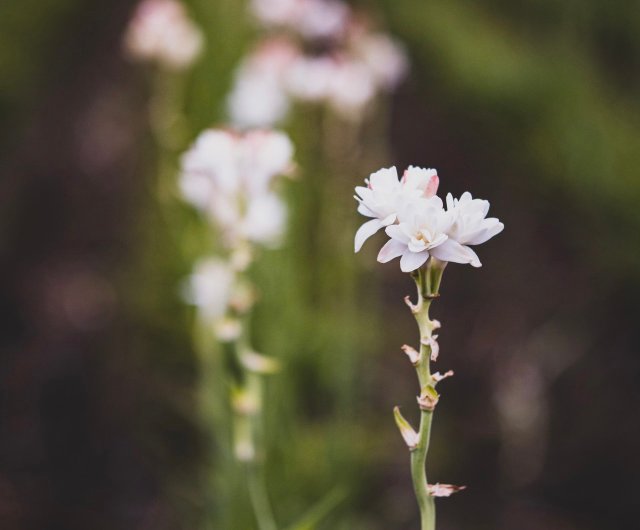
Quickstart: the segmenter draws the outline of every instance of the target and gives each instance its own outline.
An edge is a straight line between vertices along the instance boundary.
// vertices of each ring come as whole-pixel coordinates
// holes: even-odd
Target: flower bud
[[[432,374],[432,380],[434,381],[434,385],[445,379],[454,375],[454,370],[450,370],[441,375],[439,372]]]
[[[420,409],[427,411],[433,411],[438,403],[440,397],[438,393],[433,386],[430,385],[423,388],[421,394],[417,399]]]
[[[416,314],[419,310],[419,306],[412,303],[410,299],[410,296],[405,296],[404,301],[405,303],[409,308],[413,314]]]
[[[453,485],[443,484],[435,483],[437,484],[428,484],[428,492],[430,496],[435,497],[450,497],[452,494],[466,489],[466,486],[457,486]]]
[[[243,366],[249,371],[261,374],[273,374],[279,371],[280,365],[277,360],[276,360],[253,351],[245,351],[240,356],[240,360]]]
[[[425,337],[421,339],[421,343],[426,346],[430,347],[431,353],[430,357],[433,362],[437,361],[439,354],[439,345],[437,341],[438,335],[431,336]]]
[[[419,352],[410,346],[404,344],[401,348],[403,351],[409,358],[413,366],[417,366],[421,360],[421,356]]]
[[[261,405],[258,397],[248,390],[240,387],[237,387],[232,390],[231,398],[231,402],[233,410],[240,415],[249,416],[254,415],[260,411]]]
[[[247,417],[237,417],[234,422],[234,427],[233,448],[235,456],[239,462],[251,462],[255,460],[256,456],[256,448],[252,437],[250,421]]]
[[[217,321],[214,326],[215,336],[222,342],[231,342],[238,339],[240,337],[242,330],[241,322],[237,319],[227,317]]]
[[[410,450],[415,450],[418,445],[419,441],[419,435],[402,415],[398,406],[394,407],[394,416],[396,423],[405,442]]]

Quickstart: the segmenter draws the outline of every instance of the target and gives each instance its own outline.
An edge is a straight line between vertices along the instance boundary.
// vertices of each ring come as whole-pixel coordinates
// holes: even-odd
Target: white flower
[[[303,0],[251,0],[250,8],[257,20],[267,27],[278,26],[284,26],[295,23],[302,1]]]
[[[295,22],[295,27],[302,36],[308,39],[327,39],[340,37],[345,30],[350,17],[350,11],[347,5],[341,1],[333,0],[302,0],[298,18]]]
[[[268,28],[286,28],[296,32],[307,39],[336,39],[344,33],[350,17],[350,11],[347,5],[340,1],[334,0],[252,0],[250,6],[253,13],[257,20]]]
[[[329,84],[328,103],[337,113],[348,119],[355,120],[359,119],[366,107],[376,95],[376,80],[365,64],[359,61],[342,59],[337,61]]]
[[[406,75],[409,69],[409,63],[404,48],[399,42],[387,35],[382,33],[355,35],[353,44],[355,52],[369,69],[378,86],[386,90],[393,90]]]
[[[431,255],[445,255],[451,257],[447,252],[437,251],[438,247],[449,246],[448,237],[443,231],[446,221],[443,214],[442,200],[435,196],[430,198],[417,201],[405,206],[399,217],[399,223],[387,226],[385,230],[390,239],[381,249],[378,256],[378,261],[385,263],[397,257],[401,257],[400,264],[402,272],[410,272],[422,266]]]
[[[334,74],[336,70],[335,62],[330,56],[324,56],[312,57],[301,55],[295,61],[291,63],[290,67],[285,74],[284,82],[287,90],[293,97],[301,101],[312,102],[319,102],[327,98]]]
[[[197,307],[202,318],[207,322],[214,323],[222,318],[227,311],[235,280],[234,272],[225,261],[215,258],[207,258],[197,263],[184,291],[185,299],[191,304]]]
[[[209,130],[202,133],[193,146],[182,158],[182,172],[179,183],[183,196],[197,208],[207,215],[213,224],[220,229],[228,246],[233,248],[245,241],[267,244],[276,244],[283,231],[286,219],[286,209],[279,197],[272,192],[274,178],[289,172],[292,166],[293,146],[287,135],[276,131],[251,131],[242,135],[220,130]]]
[[[294,151],[293,144],[287,134],[277,131],[254,130],[246,133],[238,143],[238,172],[247,190],[259,193],[267,191],[274,177],[290,173],[293,165],[292,159]]]
[[[238,227],[238,236],[247,240],[274,246],[278,244],[286,226],[287,214],[287,210],[283,201],[276,194],[269,193],[250,199],[245,215]]]
[[[397,257],[401,257],[400,265],[403,272],[410,272],[422,266],[430,256],[444,262],[453,262],[463,264],[470,264],[475,267],[481,266],[478,256],[467,244],[478,244],[485,241],[502,230],[504,226],[495,219],[483,219],[489,204],[485,201],[479,201],[473,205],[469,204],[459,208],[457,204],[453,209],[445,212],[441,200],[437,197],[427,198],[404,205],[404,209],[398,215],[399,224],[387,226],[386,233],[392,239],[383,246],[378,256],[378,261],[385,263]],[[472,211],[472,215],[465,211],[465,207]]]
[[[488,201],[473,199],[470,193],[466,192],[458,200],[448,194],[446,211],[441,199],[435,195],[440,184],[436,170],[419,168],[411,166],[405,172],[402,179],[398,182],[396,168],[383,169],[373,174],[367,182],[368,187],[356,187],[359,213],[374,218],[360,226],[355,238],[355,251],[359,250],[366,239],[383,227],[390,240],[383,246],[378,255],[378,261],[385,263],[400,256],[400,264],[402,272],[411,272],[424,265],[430,257],[442,261],[481,266],[478,256],[469,246],[483,243],[503,230],[505,226],[496,218],[486,218],[489,208]]]
[[[490,205],[487,200],[473,199],[469,192],[465,192],[459,199],[454,199],[450,193],[446,197],[448,220],[450,224],[446,231],[449,237],[455,240],[462,245],[477,245],[482,244],[501,232],[505,225],[495,218],[486,218]],[[477,258],[471,264],[477,267],[482,266]]]
[[[286,90],[283,80],[292,63],[299,57],[300,52],[289,40],[277,38],[271,38],[260,44],[241,64],[236,73],[233,88],[227,100],[227,108],[232,123],[239,127],[270,127],[280,122],[286,117],[290,106],[289,95]]]
[[[399,212],[403,210],[413,201],[423,198],[429,198],[434,196],[437,190],[439,182],[437,172],[432,169],[426,169],[410,166],[404,173],[402,180],[398,180],[398,174],[395,167],[382,169],[372,174],[369,179],[365,181],[368,187],[356,187],[356,198],[359,203],[358,212],[373,219],[363,224],[357,232],[355,238],[355,251],[358,252],[366,240],[382,228],[397,222]]]
[[[170,68],[181,69],[190,66],[202,50],[204,38],[201,32],[188,18],[183,5],[174,0],[144,0],[139,6],[130,24],[125,37],[125,46],[128,52],[132,57],[143,60],[155,60]]]
[[[268,127],[282,122],[288,113],[290,106],[289,97],[283,89],[279,79],[271,75],[249,70],[239,70],[233,88],[227,99],[227,108],[231,123],[238,127],[246,128],[255,127]]]

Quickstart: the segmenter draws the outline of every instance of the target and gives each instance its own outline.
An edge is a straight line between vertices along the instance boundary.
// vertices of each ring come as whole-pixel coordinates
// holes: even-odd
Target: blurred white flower
[[[283,80],[290,65],[299,57],[299,52],[293,44],[285,39],[272,38],[265,41],[242,62],[235,75],[234,85],[227,101],[227,107],[231,122],[236,126],[244,128],[272,126],[282,121],[288,113],[290,105],[290,98],[284,87]]]
[[[337,0],[252,0],[250,6],[252,12],[258,21],[267,28],[285,28],[298,33],[308,39],[322,39],[337,38],[345,31],[350,15],[350,8],[342,2]]]
[[[297,100],[308,102],[320,102],[327,98],[335,71],[335,62],[330,56],[319,56],[313,57],[301,55],[296,60],[291,63],[290,68],[286,71],[284,81],[287,91]]]
[[[207,215],[213,224],[220,229],[227,245],[234,249],[246,241],[264,244],[275,244],[284,230],[286,218],[286,208],[280,199],[272,190],[274,179],[289,172],[292,168],[293,146],[286,134],[274,131],[252,131],[241,135],[221,130],[209,130],[202,133],[193,146],[182,158],[182,172],[179,184],[184,198]]]
[[[295,23],[296,28],[302,36],[308,39],[317,39],[338,38],[343,34],[347,26],[351,13],[349,7],[343,2],[336,0],[301,0],[302,7]]]
[[[366,239],[383,227],[390,240],[383,246],[378,255],[378,261],[385,263],[400,256],[400,264],[402,272],[410,272],[424,265],[431,256],[441,261],[481,266],[478,256],[469,246],[483,243],[502,231],[505,226],[496,218],[486,218],[489,208],[488,201],[475,199],[466,191],[459,200],[448,194],[446,211],[441,199],[435,195],[439,185],[439,179],[435,171],[411,166],[399,182],[395,168],[383,169],[371,175],[366,187],[356,187],[356,198],[359,202],[358,212],[373,219],[363,224],[357,232],[355,238],[355,251],[359,250]]]
[[[340,115],[348,119],[357,120],[362,116],[364,110],[376,95],[376,84],[374,76],[363,62],[351,60],[337,60],[330,79],[328,99],[329,106]]]
[[[254,130],[246,133],[241,139],[238,145],[238,163],[240,175],[251,175],[247,180],[247,187],[258,192],[266,191],[274,177],[286,174],[290,174],[293,168],[293,159],[294,149],[293,144],[287,135],[276,131]]]
[[[410,166],[399,181],[396,167],[382,169],[370,175],[369,179],[365,180],[367,187],[355,187],[356,194],[355,198],[359,201],[358,212],[373,219],[363,224],[357,232],[355,238],[355,251],[358,252],[366,240],[382,228],[397,222],[399,212],[404,210],[411,203],[421,198],[429,198],[434,196],[437,191],[439,181],[437,173],[434,169],[426,169]]]
[[[294,24],[298,17],[299,12],[304,0],[251,0],[250,7],[253,14],[260,23],[267,27],[288,26],[286,25]]]
[[[277,244],[285,229],[287,217],[287,210],[283,201],[275,194],[272,193],[250,198],[245,215],[238,228],[237,237],[247,240],[268,245],[272,245]]]
[[[234,86],[227,100],[227,106],[231,123],[241,128],[266,127],[279,123],[286,117],[290,106],[289,97],[283,89],[279,79],[271,75],[249,70],[240,70],[237,74]]]
[[[213,324],[222,319],[227,311],[234,287],[235,273],[224,260],[213,258],[207,258],[196,263],[194,270],[184,290],[184,296],[187,302],[197,307],[200,314],[205,321]]]
[[[409,69],[409,62],[404,48],[398,41],[383,33],[365,33],[354,38],[352,44],[355,54],[364,63],[375,80],[377,85],[388,91],[393,89],[404,79]]]
[[[156,61],[172,69],[181,69],[190,66],[202,50],[204,42],[203,34],[188,17],[183,5],[175,0],[144,0],[138,7],[125,35],[125,47],[130,56],[136,59]]]

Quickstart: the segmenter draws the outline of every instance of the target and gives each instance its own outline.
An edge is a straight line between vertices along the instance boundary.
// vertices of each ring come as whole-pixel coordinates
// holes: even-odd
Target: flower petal
[[[501,232],[504,230],[504,224],[495,218],[490,218],[483,221],[481,228],[473,233],[469,233],[465,238],[466,239],[465,244],[475,245],[482,244]]]
[[[427,261],[429,257],[429,253],[427,250],[417,253],[411,252],[408,250],[403,253],[401,258],[400,265],[402,272],[411,272],[417,269],[423,265]]]
[[[409,243],[410,239],[405,230],[403,230],[403,225],[389,225],[385,229],[386,234],[393,239],[405,244],[405,245]]]
[[[371,174],[369,180],[371,189],[390,190],[399,185],[399,182],[397,170],[395,166],[381,169],[376,172]]]
[[[462,264],[471,264],[476,267],[481,266],[478,257],[472,249],[459,243],[453,239],[449,238],[442,244],[430,250],[430,253],[436,258],[442,261],[459,263]]]
[[[362,201],[358,206],[357,211],[362,215],[368,217],[377,217],[375,213],[370,210]]]
[[[381,249],[379,253],[377,258],[378,262],[382,263],[386,263],[395,258],[399,257],[406,251],[407,246],[398,241],[391,238]]]
[[[383,225],[379,219],[372,219],[361,226],[356,233],[354,242],[355,252],[359,251],[366,240],[377,232]]]

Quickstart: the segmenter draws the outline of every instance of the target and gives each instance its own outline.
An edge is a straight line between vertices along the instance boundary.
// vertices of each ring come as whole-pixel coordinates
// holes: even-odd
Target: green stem
[[[236,417],[235,421],[245,425],[246,431],[236,434],[235,444],[248,443],[252,450],[249,454],[245,455],[246,477],[250,500],[256,521],[259,530],[277,530],[277,526],[269,497],[265,476],[264,463],[266,450],[264,440],[264,392],[265,374],[245,365],[242,360],[242,354],[251,351],[250,326],[250,320],[249,315],[244,315],[242,322],[242,334],[235,342],[234,346],[236,363],[239,370],[239,385],[251,404],[250,410],[235,410]],[[238,435],[247,437],[240,439]]]
[[[247,477],[250,497],[259,530],[277,530],[277,526],[268,495],[263,472],[263,466],[256,461],[247,463]]]
[[[438,296],[438,292],[444,268],[443,264],[432,259],[426,267],[418,270],[413,276],[416,283],[418,295],[418,302],[414,310],[414,315],[420,331],[420,359],[416,368],[422,394],[427,389],[435,393],[430,368],[431,347],[426,340],[431,338],[435,325],[429,317],[429,311],[432,300]],[[420,510],[422,530],[435,530],[436,515],[434,498],[428,493],[428,483],[426,469],[426,462],[430,441],[433,416],[433,410],[421,410],[421,414],[417,445],[411,454],[411,471],[414,490]]]
[[[276,530],[277,526],[269,498],[264,472],[264,462],[265,454],[263,424],[264,418],[263,414],[264,396],[264,375],[255,373],[249,371],[246,382],[249,392],[253,394],[258,404],[257,410],[251,417],[251,435],[256,453],[254,459],[247,466],[247,477],[250,496],[255,516],[260,530]]]

